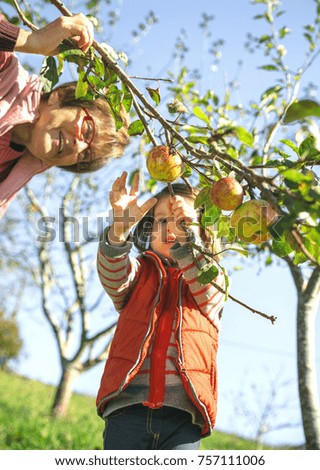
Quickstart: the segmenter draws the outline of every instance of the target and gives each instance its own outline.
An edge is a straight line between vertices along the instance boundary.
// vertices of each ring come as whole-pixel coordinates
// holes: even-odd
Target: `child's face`
[[[29,141],[27,145],[28,150],[36,157],[50,165],[67,166],[75,164],[85,156],[87,155],[89,146],[87,142],[91,141],[89,153],[93,146],[93,126],[91,118],[88,118],[84,109],[75,106],[62,108],[57,104],[50,104],[44,102],[40,104],[40,117],[33,125]]]
[[[151,249],[157,253],[167,258],[171,259],[169,252],[170,249],[177,240],[177,236],[182,230],[174,215],[174,212],[172,208],[172,204],[170,201],[170,195],[161,198],[154,208],[153,230],[151,238]],[[196,222],[196,212],[194,209],[194,202],[192,199],[184,198],[184,202],[186,205],[186,214],[194,216],[192,217]],[[200,231],[198,226],[193,226],[192,229],[198,236]]]

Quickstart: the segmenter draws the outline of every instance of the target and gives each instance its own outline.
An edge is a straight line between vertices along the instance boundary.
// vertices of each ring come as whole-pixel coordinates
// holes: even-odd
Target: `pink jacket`
[[[9,147],[11,136],[12,128],[17,124],[28,122],[34,122],[38,117],[38,108],[40,100],[42,85],[37,75],[29,75],[27,71],[23,69],[15,55],[10,52],[0,52],[0,218],[4,215],[8,206],[18,192],[34,175],[43,171],[49,167],[45,163],[29,154],[28,155],[14,150]],[[3,180],[3,174],[7,175]],[[8,167],[12,166],[11,171]]]

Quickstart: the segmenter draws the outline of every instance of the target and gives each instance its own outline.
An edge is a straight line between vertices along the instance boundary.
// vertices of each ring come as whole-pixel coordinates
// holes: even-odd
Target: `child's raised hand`
[[[197,221],[197,214],[193,204],[192,200],[189,201],[181,196],[176,195],[171,197],[170,196],[170,201],[175,222],[173,226],[173,231],[176,236],[178,242],[183,243],[187,241],[188,234],[190,233],[190,224]]]
[[[16,43],[15,50],[19,52],[23,52],[41,54],[47,56],[59,54],[59,46],[64,39],[72,38],[75,40],[81,50],[85,53],[93,43],[94,35],[93,24],[86,16],[80,13],[70,17],[66,16],[62,16],[37,31],[32,31],[32,32],[21,29]]]
[[[108,236],[110,244],[121,245],[125,243],[130,231],[157,202],[157,198],[151,198],[140,206],[138,204],[139,174],[138,172],[134,175],[131,188],[129,192],[127,191],[126,186],[127,172],[123,172],[121,176],[116,179],[109,194],[110,203],[113,209],[113,223],[110,228]]]

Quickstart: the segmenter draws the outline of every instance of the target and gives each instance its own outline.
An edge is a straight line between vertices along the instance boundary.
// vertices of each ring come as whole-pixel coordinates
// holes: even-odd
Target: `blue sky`
[[[168,66],[175,72],[176,63],[171,59],[174,42],[183,28],[186,32],[186,41],[189,48],[185,62],[204,71],[201,86],[223,92],[225,80],[237,80],[241,86],[237,91],[239,102],[246,102],[257,97],[269,86],[274,85],[272,74],[257,69],[269,61],[260,55],[251,55],[245,51],[243,45],[248,31],[260,35],[266,28],[265,23],[253,21],[252,17],[261,11],[261,7],[253,7],[248,0],[199,1],[183,0],[163,1],[147,0],[113,2],[119,9],[121,18],[115,29],[109,32],[106,38],[116,50],[125,50],[132,61],[131,74],[156,76]],[[263,258],[243,263],[231,256],[224,264],[232,273],[232,294],[255,308],[278,317],[275,325],[229,301],[224,310],[219,352],[219,405],[217,428],[246,435],[251,427],[234,411],[242,391],[252,406],[252,412],[258,406],[254,399],[260,394],[260,405],[263,393],[270,394],[270,384],[281,381],[290,381],[289,385],[279,388],[279,402],[286,401],[292,407],[283,413],[279,412],[279,422],[288,422],[300,420],[297,390],[296,353],[296,291],[287,267],[279,260],[266,269]],[[15,369],[26,375],[50,383],[57,383],[59,372],[57,353],[49,328],[37,311],[21,318],[22,333],[25,341],[25,355]],[[293,32],[286,42],[288,49],[288,61],[293,68],[302,61],[302,53],[307,43],[301,39],[302,25],[311,21],[315,7],[312,0],[291,0],[284,5],[288,11],[280,20],[281,25],[287,25]],[[214,16],[209,42],[221,38],[225,40],[218,72],[212,72],[210,59],[204,53],[205,43],[198,27],[203,12]],[[98,387],[103,364],[80,377],[76,383],[75,390],[95,396]],[[265,439],[273,443],[302,443],[303,437],[301,426],[295,429],[286,429],[268,434]],[[138,43],[133,44],[131,32],[151,9],[160,19]],[[319,76],[319,64],[315,64],[312,72],[306,77],[304,85]],[[318,372],[320,377],[320,354],[318,345]],[[120,163],[113,176],[121,173]],[[34,63],[37,68],[41,61],[39,57]],[[107,15],[108,7],[104,6],[103,14]],[[316,328],[319,333],[320,322],[318,318]],[[244,64],[239,68],[239,59]],[[37,2],[29,1],[31,6]]]

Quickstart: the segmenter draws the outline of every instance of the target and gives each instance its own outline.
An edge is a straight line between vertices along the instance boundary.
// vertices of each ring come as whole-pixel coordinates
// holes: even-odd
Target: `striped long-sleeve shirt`
[[[101,283],[112,300],[117,311],[121,313],[134,286],[141,266],[138,259],[129,255],[133,244],[129,241],[123,246],[113,246],[108,243],[106,231],[99,247],[97,262],[98,272]],[[207,263],[204,256],[192,248],[195,239],[181,247],[177,242],[170,250],[170,254],[180,270],[191,291],[200,311],[219,330],[220,322],[220,315],[224,301],[224,294],[211,285],[201,285],[198,280],[199,269]],[[163,404],[189,411],[193,417],[193,422],[202,425],[202,418],[184,391],[179,374],[176,368],[175,361],[178,355],[175,333],[176,331],[177,317],[174,315],[168,335],[168,339],[163,374],[165,385],[165,394],[163,398]],[[149,401],[152,378],[152,366],[153,348],[157,347],[155,334],[154,340],[139,371],[127,389],[117,397],[111,400],[105,410],[105,416],[118,409],[129,405]],[[222,287],[224,283],[224,274],[220,271],[214,282]],[[158,370],[160,366],[158,362],[157,366]],[[156,374],[159,376],[159,369]]]
[[[125,245],[119,247],[110,245],[107,240],[107,232],[100,243],[97,262],[99,278],[105,290],[112,300],[117,311],[120,313],[124,306],[138,276],[140,265],[139,260],[133,257],[129,256],[132,246],[131,242],[127,241]],[[182,246],[177,243],[171,248],[170,254],[180,269],[201,312],[208,317],[211,322],[219,329],[220,325],[220,315],[224,300],[224,294],[219,291],[211,284],[203,285],[198,282],[198,276],[200,268],[203,268],[207,263],[205,256],[192,247],[196,239],[192,239],[190,242]],[[221,270],[214,282],[223,288],[224,282],[224,276]]]

